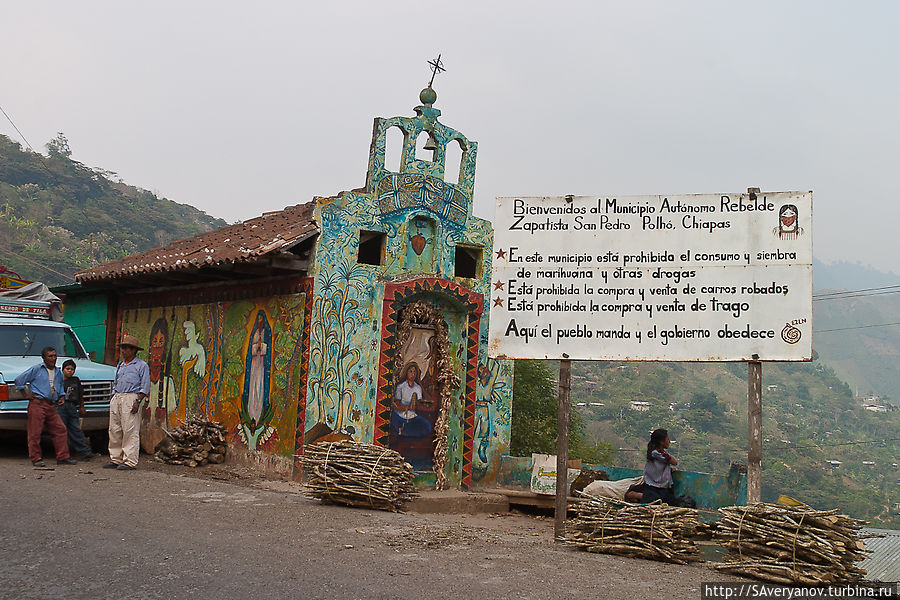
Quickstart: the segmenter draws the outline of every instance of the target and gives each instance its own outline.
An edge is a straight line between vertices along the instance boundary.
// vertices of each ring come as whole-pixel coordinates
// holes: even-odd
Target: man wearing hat
[[[137,351],[143,349],[135,336],[124,334],[119,345],[122,359],[118,363],[112,398],[110,402],[109,441],[110,462],[103,465],[104,469],[133,470],[137,465],[140,447],[140,418],[139,411],[142,401],[149,396],[150,386],[150,375],[147,363],[136,357]]]

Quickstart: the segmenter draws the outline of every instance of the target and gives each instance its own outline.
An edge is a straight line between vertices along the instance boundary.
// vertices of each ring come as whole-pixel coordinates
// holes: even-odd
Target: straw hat
[[[125,346],[130,346],[135,348],[138,350],[144,350],[136,336],[126,334],[123,335],[120,343],[119,344],[120,347]]]

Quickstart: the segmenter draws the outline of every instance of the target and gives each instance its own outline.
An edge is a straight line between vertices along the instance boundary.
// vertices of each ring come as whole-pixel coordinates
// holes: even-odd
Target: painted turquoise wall
[[[384,345],[390,322],[384,313],[386,287],[405,282],[429,281],[430,288],[409,297],[409,301],[421,299],[440,309],[449,327],[451,363],[462,384],[452,393],[447,474],[452,484],[465,483],[465,463],[471,461],[471,484],[494,480],[502,457],[509,450],[512,379],[511,363],[487,359],[487,343],[493,230],[489,222],[471,215],[477,144],[437,121],[440,111],[427,104],[416,108],[417,117],[376,118],[365,188],[317,200],[315,215],[320,231],[312,273],[314,281],[305,431],[329,431],[370,443],[379,436],[376,426],[381,390],[379,378],[394,377],[385,371]],[[357,261],[361,230],[384,233],[384,259],[381,265],[362,264]],[[400,171],[390,171],[384,164],[387,131],[398,126],[404,138]],[[475,277],[456,277],[456,256],[458,244],[482,253]],[[461,292],[482,302],[475,357],[466,355],[471,343],[466,336],[470,321],[478,317],[459,299]],[[443,181],[447,144],[458,144],[463,151],[457,185]],[[432,160],[416,159],[415,140],[424,133],[436,142]],[[474,403],[466,396],[466,380],[476,378]],[[466,427],[475,435],[466,443]],[[452,294],[443,288],[461,290]]]
[[[64,317],[65,322],[70,325],[89,353],[94,352],[96,361],[102,362],[104,358],[107,329],[108,302],[106,293],[81,293],[75,294],[69,293],[66,298]]]
[[[674,492],[676,496],[685,494],[694,498],[699,508],[714,510],[724,506],[745,505],[747,496],[746,481],[746,473],[741,472],[737,466],[732,466],[728,474],[724,476],[713,474],[677,470],[673,470]],[[509,488],[530,489],[532,462],[531,457],[522,457],[504,456],[497,480],[498,485]],[[606,472],[610,480],[614,481],[644,475],[642,470],[600,465],[584,465],[583,469],[601,470]]]

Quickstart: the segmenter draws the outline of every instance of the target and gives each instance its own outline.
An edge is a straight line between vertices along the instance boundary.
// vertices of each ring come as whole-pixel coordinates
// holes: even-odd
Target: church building
[[[351,439],[396,449],[413,465],[423,486],[468,488],[492,485],[510,442],[512,363],[487,358],[493,229],[489,222],[472,215],[477,143],[439,122],[432,85],[421,91],[414,117],[375,118],[365,187],[273,212],[76,273],[81,289],[69,291],[66,320],[77,321],[79,307],[104,302],[107,310],[106,360],[115,359],[115,340],[125,333],[139,337],[145,350],[138,354],[151,365],[151,405],[142,412],[143,427],[173,427],[193,415],[207,416],[228,426],[231,458],[299,479],[303,447],[321,440]],[[402,141],[399,164],[385,164],[388,137],[393,130]]]

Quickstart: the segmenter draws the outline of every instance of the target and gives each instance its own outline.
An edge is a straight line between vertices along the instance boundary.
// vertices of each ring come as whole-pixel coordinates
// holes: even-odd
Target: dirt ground
[[[300,484],[262,477],[252,469],[229,464],[192,468],[157,463],[143,454],[137,471],[101,470],[102,458],[72,467],[32,468],[22,448],[0,447],[0,502],[4,517],[0,532],[0,596],[20,599],[191,598],[248,598],[252,597],[357,598],[489,597],[504,598],[699,598],[701,581],[736,581],[701,565],[686,566],[575,551],[553,541],[553,519],[548,516],[515,512],[490,515],[392,513],[325,505],[305,495]]]

